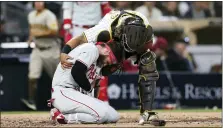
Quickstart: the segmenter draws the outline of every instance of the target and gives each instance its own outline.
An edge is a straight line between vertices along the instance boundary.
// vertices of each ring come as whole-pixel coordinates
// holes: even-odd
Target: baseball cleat
[[[59,109],[53,108],[50,110],[50,121],[51,119],[54,123],[56,121],[56,117],[60,114],[62,113],[58,110]]]
[[[61,124],[67,124],[67,120],[66,122],[64,115],[63,117],[63,114],[60,114],[56,117],[56,121]]]
[[[159,120],[159,118],[157,114],[158,113],[152,112],[145,111],[145,112],[140,115],[139,124],[142,125],[146,123],[146,122],[150,122],[154,120]]]
[[[54,108],[52,110],[51,108],[50,115],[50,120],[54,123],[58,122],[58,123],[62,124],[66,124],[65,117],[63,115],[58,109]]]
[[[33,110],[37,110],[36,105],[33,101],[30,101],[25,99],[21,99],[22,102],[29,108]]]

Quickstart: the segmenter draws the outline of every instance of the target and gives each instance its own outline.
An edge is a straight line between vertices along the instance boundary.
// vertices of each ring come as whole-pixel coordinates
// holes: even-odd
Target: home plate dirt
[[[119,121],[115,124],[99,124],[101,125],[95,124],[64,124],[66,125],[58,124],[53,124],[49,119],[49,113],[38,112],[28,113],[2,113],[1,116],[1,127],[155,127],[149,124],[142,125],[138,125],[139,112],[135,111],[126,111],[124,112],[119,112],[121,117]],[[159,112],[159,114],[160,118],[166,120],[166,127],[217,127],[221,127],[221,113],[220,111],[216,112],[181,112],[182,111],[177,112],[173,112],[170,110],[171,111]]]

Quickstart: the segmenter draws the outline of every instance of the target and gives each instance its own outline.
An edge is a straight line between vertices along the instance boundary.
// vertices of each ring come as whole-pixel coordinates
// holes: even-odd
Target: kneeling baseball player
[[[119,119],[119,115],[117,111],[113,108],[104,102],[99,100],[98,99],[79,92],[79,88],[81,88],[87,92],[87,93],[91,93],[96,80],[103,76],[103,67],[112,64],[118,61],[114,54],[115,52],[111,51],[112,47],[115,43],[111,43],[111,45],[103,43],[96,45],[92,43],[85,43],[80,45],[71,51],[69,54],[73,59],[68,60],[73,63],[73,67],[70,69],[63,69],[60,62],[53,77],[52,88],[52,99],[50,100],[52,104],[55,108],[51,109],[51,120],[56,121],[63,124],[72,123],[116,123]]]

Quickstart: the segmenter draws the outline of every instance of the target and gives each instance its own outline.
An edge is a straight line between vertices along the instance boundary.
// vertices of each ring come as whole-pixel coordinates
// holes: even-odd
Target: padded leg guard
[[[142,113],[147,110],[150,111],[152,110],[152,105],[155,97],[156,85],[156,81],[158,80],[159,76],[159,75],[156,68],[155,60],[156,58],[155,53],[152,52],[152,51],[148,51],[142,55],[140,59],[139,70],[139,79],[138,81],[139,89],[140,105],[141,103],[140,113]]]

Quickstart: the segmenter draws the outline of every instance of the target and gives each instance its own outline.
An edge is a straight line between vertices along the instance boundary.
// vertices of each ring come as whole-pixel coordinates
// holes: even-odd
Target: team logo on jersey
[[[94,80],[96,77],[96,69],[94,64],[92,64],[89,69],[88,71],[88,75],[89,79]]]

